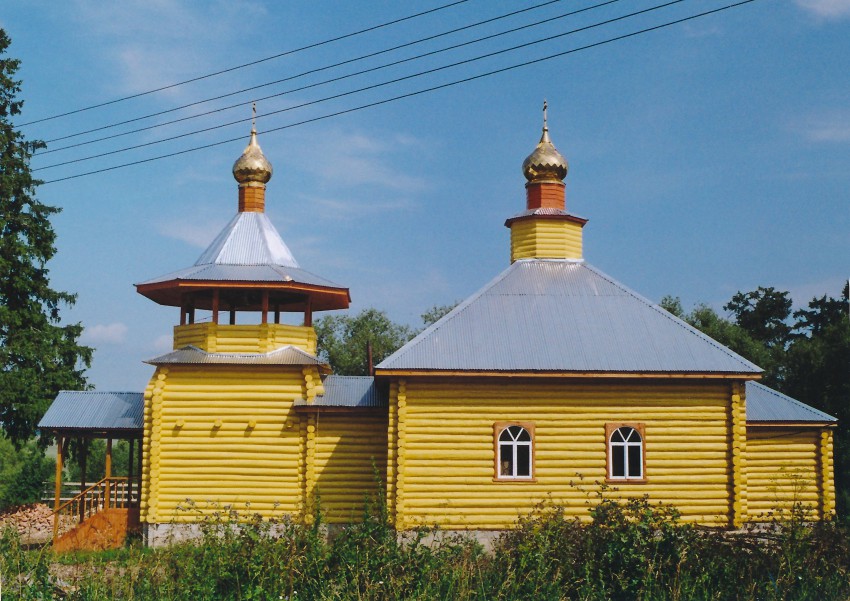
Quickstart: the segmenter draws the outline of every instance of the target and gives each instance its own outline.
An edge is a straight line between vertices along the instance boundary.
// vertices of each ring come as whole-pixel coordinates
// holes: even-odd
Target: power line
[[[563,37],[664,8],[687,0],[671,0],[665,3],[568,31],[529,42],[427,70],[341,93],[270,112],[264,113],[261,118],[290,111],[335,99],[427,75],[451,68],[481,60]],[[83,157],[64,161],[32,169],[34,172],[117,154],[220,129],[249,121],[249,117],[156,140]]]
[[[225,69],[146,91],[54,115],[17,125],[18,128],[63,117],[126,101],[132,99],[152,94],[213,77],[272,60],[346,39],[430,14],[470,1],[468,0],[456,0],[447,4],[414,14],[319,42],[314,43]]]
[[[60,141],[103,130],[174,112],[195,106],[281,83],[369,58],[384,54],[449,35],[541,8],[563,0],[549,0],[540,4],[511,12],[481,21],[378,51],[318,68],[302,72],[295,75],[249,87],[164,110],[106,125],[47,140],[44,142],[49,143]],[[115,137],[181,121],[177,120],[154,125],[148,128],[137,129],[110,137],[100,138],[75,145],[66,146],[41,152],[38,154],[46,154]],[[251,100],[219,110],[224,110],[261,100],[263,98]],[[207,113],[201,113],[197,116],[202,116],[218,111],[211,111]],[[615,2],[620,0],[612,0],[603,4]]]
[[[340,81],[361,75],[457,49],[541,25],[618,2],[621,0],[607,0],[598,4],[572,11],[553,17],[461,43],[362,70],[269,95],[206,111],[152,125],[134,129],[78,143],[38,152],[39,156],[85,146],[96,143],[195,119],[217,113],[301,91]],[[325,67],[309,71],[272,83],[277,83],[321,71],[329,67]],[[344,64],[358,59],[352,59],[336,65]],[[170,112],[178,109],[171,109],[163,112]],[[72,136],[67,136],[59,139],[65,139]]]
[[[259,133],[264,134],[279,131],[378,106],[443,89],[561,57],[665,28],[751,3],[757,0],[741,0],[734,3],[643,29],[537,59],[527,61],[435,86],[378,101],[269,129]],[[243,140],[244,136],[237,137],[183,150],[113,166],[42,182],[42,185],[60,182],[164,159]]]

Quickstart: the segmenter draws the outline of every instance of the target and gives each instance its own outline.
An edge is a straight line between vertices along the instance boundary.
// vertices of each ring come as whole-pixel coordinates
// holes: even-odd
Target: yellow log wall
[[[408,378],[391,387],[390,432],[397,446],[397,459],[390,458],[392,508],[398,528],[435,524],[448,529],[499,529],[513,526],[520,515],[529,513],[541,500],[566,506],[567,513],[587,518],[588,502],[605,479],[606,454],[605,423],[639,422],[645,424],[646,483],[618,483],[608,494],[615,497],[650,496],[652,501],[676,505],[684,520],[719,526],[729,526],[733,517],[734,475],[730,465],[730,445],[734,437],[731,403],[732,386],[727,382],[675,383],[641,380],[579,383],[537,379],[533,380]],[[494,422],[532,422],[535,427],[535,481],[494,481]]]
[[[511,262],[521,259],[536,258],[562,258],[578,259],[582,258],[582,228],[581,224],[565,220],[541,219],[529,219],[515,222],[511,224]]]
[[[760,520],[769,519],[769,513],[787,513],[795,502],[799,502],[811,510],[813,517],[823,517],[825,504],[827,514],[834,512],[834,481],[830,468],[826,478],[826,495],[822,495],[824,488],[824,472],[821,468],[821,428],[749,427],[747,445],[748,514],[750,520]],[[827,465],[831,467],[831,448],[827,452]]]
[[[247,513],[259,513],[265,517],[279,517],[284,514],[300,514],[303,502],[304,458],[299,417],[292,409],[292,401],[305,396],[306,384],[302,368],[203,366],[159,367],[146,391],[144,438],[142,520],[149,523],[196,520],[198,516],[228,507]]]
[[[324,518],[328,523],[349,523],[363,519],[366,498],[378,501],[379,489],[383,488],[386,476],[387,454],[387,413],[350,415],[329,413],[318,413],[315,419],[315,492]]]
[[[174,327],[174,348],[179,349],[189,344],[210,352],[265,353],[287,345],[293,345],[315,356],[316,350],[316,334],[312,327],[283,324],[254,324],[234,325],[205,322]]]

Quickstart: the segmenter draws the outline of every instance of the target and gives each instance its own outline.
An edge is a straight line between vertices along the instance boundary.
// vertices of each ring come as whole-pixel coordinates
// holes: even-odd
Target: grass
[[[0,535],[0,571],[3,599],[40,599],[283,600],[562,600],[814,600],[850,599],[850,532],[837,521],[810,522],[803,506],[776,516],[768,526],[741,533],[718,532],[681,523],[674,508],[650,504],[648,499],[617,501],[602,496],[592,508],[589,524],[567,517],[558,506],[543,505],[500,537],[488,553],[471,538],[424,529],[398,537],[380,503],[376,503],[361,521],[329,537],[320,518],[309,526],[285,520],[272,522],[226,511],[203,522],[199,539],[156,549],[144,549],[137,543],[122,550],[55,556],[47,550],[26,550],[12,529]]]

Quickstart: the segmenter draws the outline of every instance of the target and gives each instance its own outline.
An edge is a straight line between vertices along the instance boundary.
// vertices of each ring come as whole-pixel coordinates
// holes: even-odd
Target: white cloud
[[[156,352],[168,352],[173,350],[173,339],[171,335],[161,335],[154,340],[153,347]]]
[[[142,92],[196,76],[220,67],[226,59],[218,50],[227,46],[226,42],[241,34],[241,29],[233,26],[234,22],[262,16],[266,10],[258,3],[219,0],[210,4],[200,3],[191,6],[178,0],[125,0],[121,2],[106,2],[91,0],[77,0],[73,5],[72,14],[80,29],[101,48],[103,56],[114,64],[111,80],[116,87],[112,92],[126,94]],[[169,91],[173,95],[181,93],[181,88]]]
[[[850,17],[850,0],[795,0],[798,6],[816,17],[823,19],[838,19]]]
[[[320,177],[323,184],[336,187],[376,186],[393,191],[418,192],[426,188],[426,179],[412,175],[401,165],[415,154],[422,143],[409,135],[392,135],[384,137],[374,137],[359,133],[333,131],[303,139],[303,152],[294,158],[302,170]],[[331,145],[327,140],[334,140]]]
[[[311,197],[306,200],[317,207],[317,216],[323,218],[347,219],[353,216],[360,216],[371,213],[411,210],[418,205],[407,197],[396,197],[379,200],[362,200],[319,197]]]
[[[833,112],[822,115],[810,117],[803,127],[803,132],[808,139],[818,142],[850,142],[850,113]]]
[[[99,324],[85,328],[81,337],[81,341],[85,344],[122,344],[125,340],[128,329],[126,325],[119,322],[108,324]]]
[[[206,249],[224,227],[226,221],[220,220],[210,220],[202,222],[195,220],[191,222],[176,220],[170,220],[168,222],[157,224],[157,230],[161,235],[187,243],[197,248]]]

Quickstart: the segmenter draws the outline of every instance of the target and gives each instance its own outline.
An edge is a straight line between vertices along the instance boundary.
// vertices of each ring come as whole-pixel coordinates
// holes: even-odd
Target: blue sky
[[[731,0],[686,0],[664,9],[425,76],[266,117],[271,112],[575,29],[661,3],[626,0],[570,17],[554,18],[595,2],[566,0],[428,43],[200,106],[206,110],[279,92],[541,20],[547,24],[446,53],[259,102],[260,143],[276,170],[267,190],[267,211],[302,267],[351,288],[352,312],[371,306],[386,310],[393,319],[416,325],[425,309],[469,296],[509,264],[508,232],[502,222],[525,207],[521,163],[539,139],[542,99],[548,99],[552,140],[569,161],[567,209],[590,220],[584,231],[586,260],[654,301],[673,293],[689,308],[700,301],[719,308],[737,291],[768,285],[791,292],[797,305],[824,293],[837,296],[850,267],[850,0],[763,0],[697,20],[441,90],[268,134],[264,131],[576,48],[728,4]],[[100,390],[142,390],[153,368],[141,362],[168,350],[178,309],[159,306],[137,294],[132,284],[191,265],[236,210],[236,185],[229,170],[246,143],[250,124],[244,122],[180,140],[37,172],[46,181],[232,138],[242,139],[202,151],[42,186],[38,198],[64,210],[55,220],[59,253],[50,265],[53,286],[80,294],[75,308],[64,311],[65,320],[85,323],[85,342],[97,348],[89,379]],[[304,2],[137,0],[119,2],[30,0],[6,3],[0,21],[13,41],[8,55],[21,59],[25,111],[18,124],[126,96],[308,45],[442,5],[448,2]],[[397,25],[154,94],[22,128],[30,138],[52,139],[283,78],[541,3],[472,0]],[[217,114],[34,158],[35,168],[251,117],[249,104]],[[194,112],[186,109],[138,123],[145,126]],[[90,135],[50,143],[48,150],[97,137]]]

